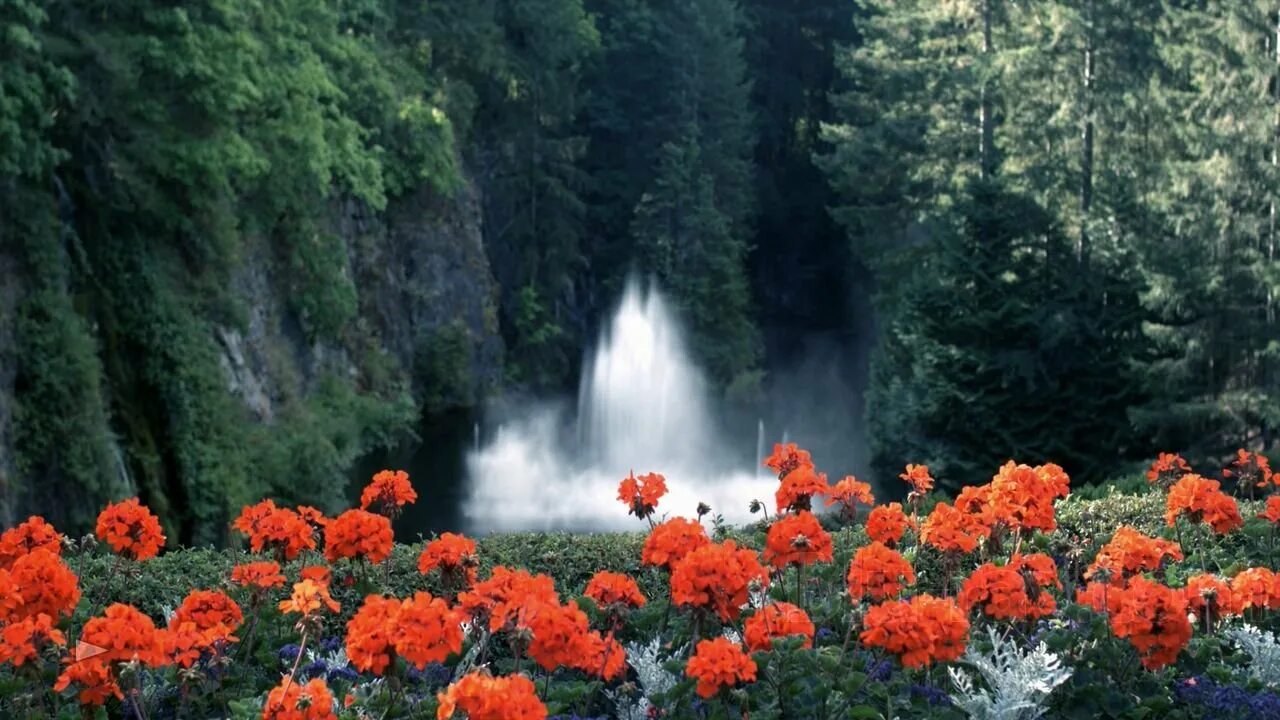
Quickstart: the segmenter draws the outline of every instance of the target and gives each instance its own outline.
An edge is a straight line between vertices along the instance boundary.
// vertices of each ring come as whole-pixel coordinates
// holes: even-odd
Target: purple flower
[[[952,704],[950,698],[946,692],[934,686],[919,684],[913,684],[910,689],[912,697],[920,697],[926,700],[929,705],[934,706],[949,706]]]

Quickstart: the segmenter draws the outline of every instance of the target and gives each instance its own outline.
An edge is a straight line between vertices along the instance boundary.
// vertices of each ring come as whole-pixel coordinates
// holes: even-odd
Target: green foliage
[[[871,437],[875,466],[888,477],[907,460],[927,462],[944,484],[954,487],[985,482],[987,473],[1011,457],[1027,462],[1055,461],[1069,468],[1076,479],[1099,479],[1113,467],[1117,454],[1131,445],[1125,410],[1133,401],[1129,364],[1138,333],[1137,296],[1095,264],[1093,281],[1114,288],[1109,294],[1081,286],[1067,245],[1050,217],[1032,202],[988,181],[974,181],[954,211],[956,226],[936,226],[939,236],[919,258],[917,270],[895,292],[894,316],[885,329],[885,344],[875,359],[867,413],[876,420]]]
[[[470,394],[472,371],[472,342],[466,326],[458,322],[438,328],[423,340],[415,355],[414,373],[417,383],[422,389],[421,404],[427,414],[437,415],[453,408],[472,406],[477,400]]]

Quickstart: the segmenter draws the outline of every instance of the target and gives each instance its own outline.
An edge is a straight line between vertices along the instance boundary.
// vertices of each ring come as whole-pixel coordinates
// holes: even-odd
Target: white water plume
[[[471,532],[553,529],[592,530],[643,527],[616,498],[618,482],[630,472],[664,474],[670,491],[659,503],[657,515],[695,517],[697,503],[704,502],[731,523],[749,520],[748,506],[753,497],[770,503],[777,481],[756,472],[751,457],[734,459],[716,426],[703,374],[687,355],[677,322],[656,290],[643,291],[631,281],[594,354],[585,365],[574,419],[550,407],[528,407],[519,418],[500,427],[490,442],[467,456],[468,494],[461,511]]]

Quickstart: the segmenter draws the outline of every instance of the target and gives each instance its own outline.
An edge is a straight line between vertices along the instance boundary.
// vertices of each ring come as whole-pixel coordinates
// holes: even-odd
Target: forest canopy
[[[180,541],[219,541],[232,509],[259,495],[336,506],[342,478],[359,455],[409,433],[422,416],[476,403],[492,392],[560,393],[574,385],[583,350],[629,272],[655,276],[688,322],[693,351],[724,395],[747,405],[818,336],[836,337],[847,356],[871,353],[870,371],[829,402],[865,409],[874,472],[889,478],[906,462],[928,463],[949,484],[981,483],[1005,460],[1062,462],[1077,479],[1100,480],[1128,470],[1154,447],[1219,460],[1238,447],[1272,450],[1279,418],[1276,238],[1280,159],[1280,12],[1255,0],[430,0],[195,0],[8,0],[0,4],[0,393],[0,486],[4,510],[56,506],[59,527],[84,528],[102,502],[137,492]],[[483,239],[483,261],[411,279],[422,303],[450,309],[459,297],[483,296],[484,323],[439,325],[392,353],[381,267],[369,272],[372,226],[394,215],[472,229]],[[289,342],[266,350],[273,376],[270,421],[248,416],[241,387],[228,389],[227,370],[263,309],[240,292],[245,267],[260,268],[279,289]],[[481,380],[486,332],[504,346],[496,383]],[[479,221],[454,220],[445,207],[476,197]],[[437,233],[440,243],[464,244],[462,231]],[[493,308],[480,288],[492,276]]]

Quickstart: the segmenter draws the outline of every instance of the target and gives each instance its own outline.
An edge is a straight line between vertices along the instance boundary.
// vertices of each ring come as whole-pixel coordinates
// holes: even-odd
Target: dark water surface
[[[375,472],[385,469],[406,470],[418,495],[417,502],[409,506],[395,522],[394,528],[397,540],[410,543],[420,537],[430,537],[433,533],[469,531],[460,512],[466,496],[466,454],[474,445],[477,413],[463,410],[427,419],[417,428],[418,440],[407,440],[395,448],[376,451],[359,460],[354,467],[348,494],[353,505],[358,505],[361,490]]]

